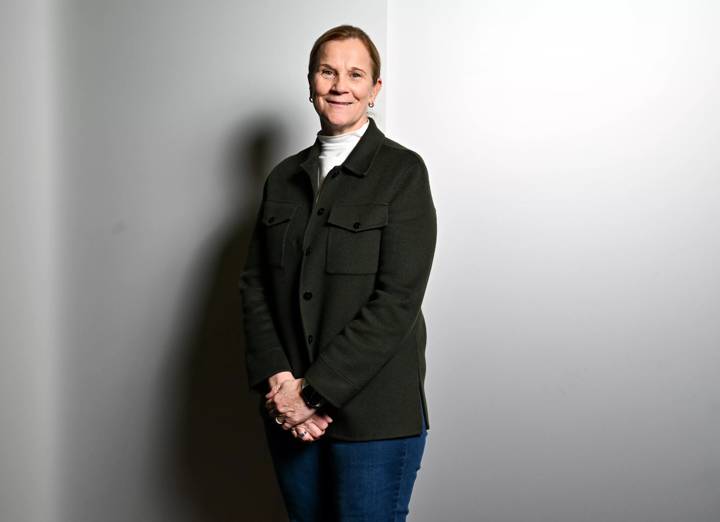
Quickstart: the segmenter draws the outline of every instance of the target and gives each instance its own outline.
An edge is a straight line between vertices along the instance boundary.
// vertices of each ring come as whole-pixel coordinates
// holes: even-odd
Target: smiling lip
[[[341,102],[328,100],[328,103],[330,103],[334,105],[348,105],[352,103],[353,102]]]

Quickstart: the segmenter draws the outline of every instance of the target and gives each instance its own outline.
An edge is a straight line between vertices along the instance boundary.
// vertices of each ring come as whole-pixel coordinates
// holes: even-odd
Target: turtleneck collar
[[[323,145],[328,144],[333,144],[353,141],[353,138],[360,138],[364,134],[368,127],[370,122],[369,117],[364,124],[359,128],[349,132],[338,135],[330,136],[321,134],[322,131],[318,131],[317,137]]]
[[[328,172],[335,166],[344,162],[354,148],[358,143],[369,126],[370,122],[369,118],[362,126],[355,130],[343,134],[332,136],[321,135],[318,131],[317,138],[320,144],[318,179],[318,185],[321,185]]]
[[[349,174],[360,177],[364,177],[369,173],[372,163],[385,139],[385,135],[378,127],[373,117],[369,116],[369,124],[367,130],[346,160],[343,164],[343,170]],[[316,180],[319,156],[321,149],[321,143],[317,135],[313,145],[304,150],[300,158],[300,167],[310,176]]]

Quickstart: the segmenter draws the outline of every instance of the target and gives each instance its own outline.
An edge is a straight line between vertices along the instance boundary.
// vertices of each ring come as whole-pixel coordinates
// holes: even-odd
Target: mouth
[[[333,105],[334,106],[345,106],[350,105],[353,103],[351,102],[341,102],[329,100],[327,100],[329,104]]]

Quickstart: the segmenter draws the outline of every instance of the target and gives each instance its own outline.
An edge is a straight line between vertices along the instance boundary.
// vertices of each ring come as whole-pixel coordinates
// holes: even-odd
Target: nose
[[[346,91],[345,84],[346,83],[345,76],[342,74],[337,74],[335,78],[335,81],[333,85],[333,90],[337,91],[342,93]]]

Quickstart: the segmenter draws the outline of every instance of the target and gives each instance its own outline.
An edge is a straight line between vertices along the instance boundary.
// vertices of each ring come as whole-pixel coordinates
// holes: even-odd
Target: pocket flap
[[[262,219],[262,223],[267,226],[275,225],[286,222],[292,218],[300,204],[295,203],[266,200],[264,204]]]
[[[337,205],[333,206],[328,217],[328,223],[353,232],[357,232],[382,227],[386,225],[388,221],[388,206],[385,204],[360,204],[356,205]]]

